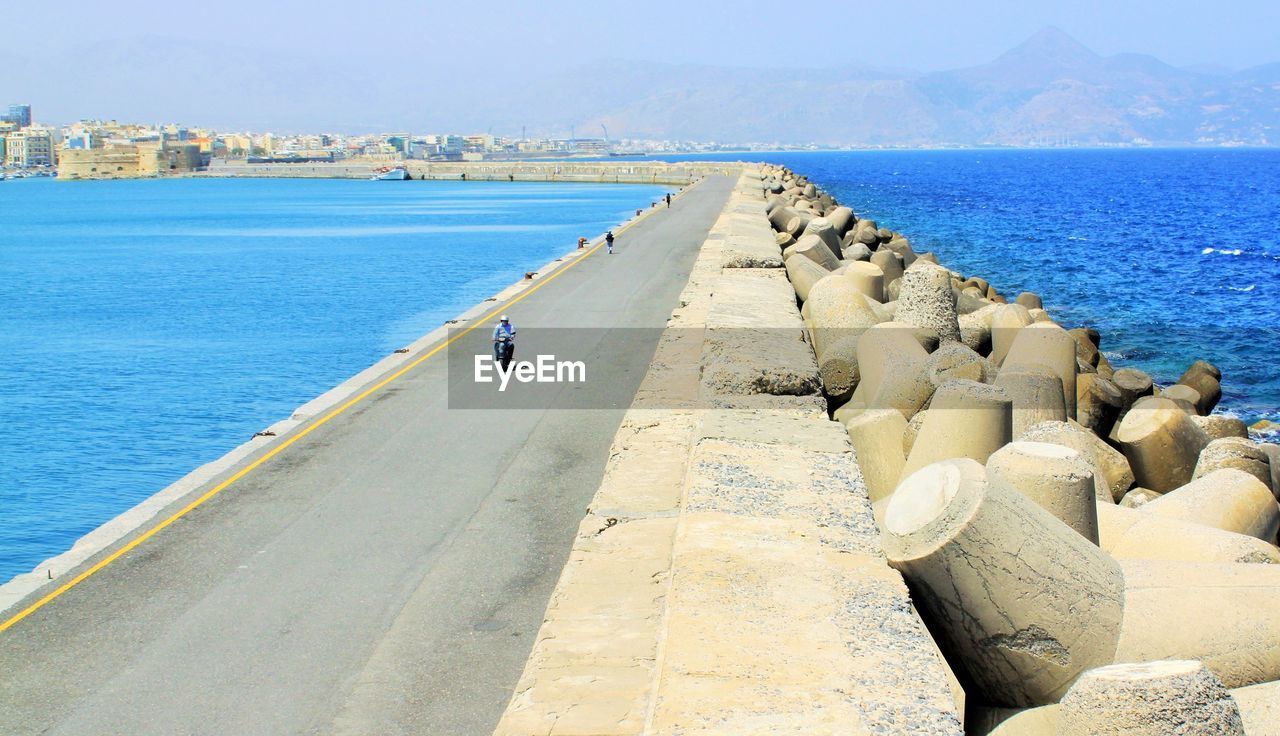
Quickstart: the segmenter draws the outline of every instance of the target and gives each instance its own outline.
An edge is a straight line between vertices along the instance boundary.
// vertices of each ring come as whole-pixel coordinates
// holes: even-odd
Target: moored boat
[[[407,168],[403,166],[389,167],[384,166],[375,170],[374,174],[371,178],[372,180],[395,181],[407,180],[409,176]]]

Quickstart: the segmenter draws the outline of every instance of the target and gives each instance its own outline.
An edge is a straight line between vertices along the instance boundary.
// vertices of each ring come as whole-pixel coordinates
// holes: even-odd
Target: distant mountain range
[[[154,38],[109,43],[46,60],[0,57],[8,81],[18,80],[18,99],[31,99],[41,117],[67,120],[87,116],[140,120],[173,120],[228,129],[381,131],[484,130],[505,134],[600,136],[605,125],[612,137],[875,146],[1114,144],[1280,145],[1280,62],[1240,71],[1176,68],[1146,54],[1100,56],[1060,30],[1048,27],[985,65],[934,73],[864,67],[759,69],[606,61],[559,71],[469,74],[463,69],[421,70],[411,61],[364,70],[347,59],[298,59],[209,42],[197,44]],[[57,97],[40,103],[42,92]]]

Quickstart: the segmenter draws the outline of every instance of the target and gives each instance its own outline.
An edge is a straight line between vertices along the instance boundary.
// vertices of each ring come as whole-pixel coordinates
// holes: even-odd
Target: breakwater
[[[539,161],[482,162],[430,162],[408,161],[390,163],[405,167],[410,178],[416,180],[609,183],[630,184],[687,185],[707,176],[720,175],[736,175],[742,165],[730,162],[720,163],[607,162]],[[216,163],[206,171],[191,173],[197,177],[336,178],[367,179],[372,177],[376,168],[388,166],[388,161],[353,161],[331,163],[272,163],[268,164]]]
[[[1063,733],[1274,733],[1280,690],[1280,622],[1264,613],[1279,606],[1280,447],[1252,442],[1241,420],[1213,413],[1224,377],[1210,362],[1196,361],[1173,385],[1159,386],[1144,372],[1110,364],[1096,329],[1063,329],[1035,293],[1006,295],[982,276],[951,271],[899,233],[857,216],[806,178],[783,168],[765,167],[744,174],[736,197],[707,241],[639,398],[614,442],[613,457],[558,586],[537,643],[498,734],[798,732],[961,733],[1040,734]]]

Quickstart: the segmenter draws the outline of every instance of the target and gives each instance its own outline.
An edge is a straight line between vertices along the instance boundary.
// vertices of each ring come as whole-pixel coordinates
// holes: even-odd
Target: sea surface
[[[1280,150],[1202,149],[1170,150],[992,150],[749,153],[671,158],[770,161],[804,174],[858,214],[906,235],[917,252],[934,251],[943,265],[966,274],[983,276],[1010,298],[1025,289],[1038,293],[1053,316],[1067,327],[1094,326],[1102,333],[1102,348],[1114,364],[1147,370],[1160,384],[1174,383],[1193,360],[1205,358],[1222,369],[1224,397],[1217,412],[1239,415],[1250,425],[1262,419],[1280,423]],[[1276,442],[1275,431],[1258,435]]]
[[[209,179],[72,182],[31,179],[0,182],[0,583],[69,548],[75,540],[201,465],[219,457],[309,400],[574,247],[579,236],[598,236],[666,192],[665,187],[568,184]]]

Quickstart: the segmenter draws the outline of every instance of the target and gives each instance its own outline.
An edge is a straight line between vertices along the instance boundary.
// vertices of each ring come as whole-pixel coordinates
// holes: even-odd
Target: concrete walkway
[[[616,410],[450,410],[446,404],[446,357],[441,353],[302,439],[205,504],[0,635],[0,733],[261,734],[479,734],[492,732],[521,672],[584,509],[599,484],[611,441],[656,345],[659,331],[636,329],[621,334],[592,330],[568,333],[597,344],[571,346],[589,357],[588,404]],[[714,176],[621,236],[617,255],[593,254],[509,310],[519,327],[661,327],[671,312],[706,234],[721,212],[735,180]],[[487,350],[487,336],[477,330],[462,344],[476,351]]]

